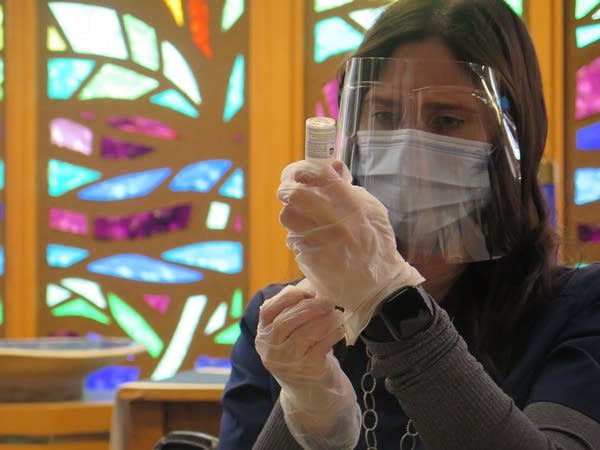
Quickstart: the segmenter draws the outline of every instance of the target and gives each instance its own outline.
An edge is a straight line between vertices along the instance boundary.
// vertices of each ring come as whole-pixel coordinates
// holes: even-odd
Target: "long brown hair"
[[[521,153],[520,183],[510,183],[511,176],[501,164],[494,164],[497,189],[493,189],[497,206],[493,219],[501,222],[502,242],[506,255],[499,259],[470,264],[444,300],[444,305],[455,319],[455,324],[468,343],[471,351],[495,379],[502,379],[522,350],[532,321],[538,311],[550,300],[556,260],[556,237],[549,224],[545,203],[537,178],[547,134],[547,118],[537,57],[530,37],[521,19],[501,0],[399,0],[389,6],[369,31],[353,56],[389,56],[399,44],[435,37],[444,42],[459,60],[482,64],[493,68],[498,78],[502,96],[508,100],[509,112],[516,126]]]

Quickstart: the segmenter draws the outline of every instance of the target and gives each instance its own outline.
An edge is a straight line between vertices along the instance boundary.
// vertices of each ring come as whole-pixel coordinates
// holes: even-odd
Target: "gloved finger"
[[[271,324],[274,318],[278,316],[283,310],[305,299],[315,297],[315,292],[304,287],[299,287],[290,285],[285,287],[276,295],[264,301],[259,310],[259,325],[265,326]]]
[[[324,186],[341,178],[337,171],[329,165],[310,160],[300,160],[291,163],[282,170],[281,177],[281,182],[294,182],[306,185],[315,186]]]
[[[320,340],[318,341],[307,350],[305,354],[306,358],[317,361],[321,358],[325,358],[330,351],[331,351],[333,346],[344,338],[345,332],[344,328],[341,324],[333,329],[325,336]]]
[[[334,310],[333,306],[321,300],[314,298],[309,298],[285,309],[273,320],[270,341],[274,343],[280,343],[286,341],[294,334],[296,334],[295,338],[301,337],[296,332],[302,327],[309,325],[313,322],[317,322],[321,318]],[[326,317],[325,320],[332,320]]]

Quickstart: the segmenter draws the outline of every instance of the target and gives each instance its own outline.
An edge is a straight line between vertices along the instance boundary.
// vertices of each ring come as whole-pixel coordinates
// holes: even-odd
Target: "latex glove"
[[[356,395],[351,383],[341,368],[332,351],[332,346],[343,338],[340,313],[325,299],[317,296],[307,281],[303,281],[299,286],[288,286],[274,297],[265,301],[260,310],[258,329],[255,345],[264,365],[272,374],[281,386],[280,402],[288,428],[299,444],[308,449],[353,449],[357,443],[361,428],[360,409],[356,401]]]
[[[340,161],[335,161],[330,165],[308,160],[293,162],[283,170],[277,196],[284,204],[280,217],[280,223],[288,229],[286,243],[293,252],[299,268],[315,288],[344,309],[344,322],[347,344],[353,344],[372,316],[379,302],[395,290],[407,285],[415,286],[425,281],[418,271],[404,260],[397,250],[395,236],[389,221],[387,211],[383,204],[363,188],[351,184],[351,176],[346,166]]]

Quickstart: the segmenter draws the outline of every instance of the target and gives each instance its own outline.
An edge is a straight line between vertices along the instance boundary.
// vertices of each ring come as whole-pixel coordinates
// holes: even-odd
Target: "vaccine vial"
[[[311,117],[306,120],[305,137],[305,159],[318,160],[326,162],[334,160],[335,156],[336,124],[334,119],[327,117]]]

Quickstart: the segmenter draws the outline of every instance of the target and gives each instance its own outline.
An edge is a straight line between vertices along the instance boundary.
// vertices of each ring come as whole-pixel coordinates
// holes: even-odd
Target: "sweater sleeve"
[[[386,388],[397,398],[400,405],[414,423],[421,439],[428,450],[478,449],[498,450],[563,449],[590,449],[577,436],[581,435],[577,423],[561,433],[560,440],[540,430],[491,379],[477,360],[468,352],[466,344],[452,324],[446,312],[436,305],[434,321],[430,326],[413,337],[399,342],[379,343],[363,338],[373,357],[373,370],[375,377],[386,377]]]
[[[280,403],[278,399],[271,413],[252,449],[253,450],[277,450],[281,449],[292,450],[302,450],[302,448],[297,442],[291,434],[286,424],[283,411]]]

